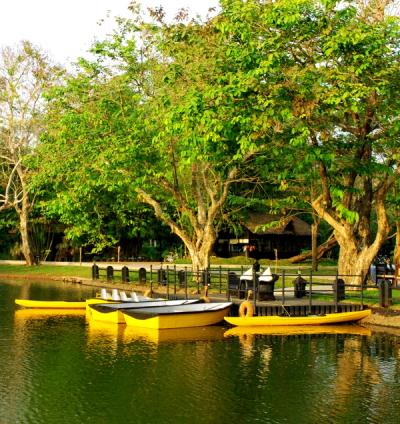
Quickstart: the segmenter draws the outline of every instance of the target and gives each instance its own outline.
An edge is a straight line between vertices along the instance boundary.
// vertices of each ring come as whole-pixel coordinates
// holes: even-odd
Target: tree
[[[75,176],[63,177],[65,202],[81,204],[82,200],[77,195],[80,189],[87,196],[104,189],[121,193],[122,186],[129,193],[135,191],[139,199],[153,208],[155,213],[184,243],[191,257],[193,268],[208,268],[210,256],[231,184],[240,179],[240,165],[252,156],[253,151],[243,151],[239,141],[244,131],[248,131],[245,114],[239,116],[233,100],[222,98],[214,88],[225,72],[224,58],[220,56],[213,26],[196,22],[167,24],[162,21],[162,12],[158,11],[152,24],[145,23],[140,17],[134,21],[120,21],[119,29],[111,38],[95,45],[93,50],[97,55],[96,62],[81,61],[80,73],[68,81],[67,86],[56,91],[49,104],[49,131],[42,148],[61,152],[59,157],[50,160],[47,169],[58,169],[62,162]],[[139,46],[136,41],[137,35],[141,36]]]
[[[399,27],[397,19],[378,13],[370,14],[371,8],[358,9],[353,2],[295,0],[266,1],[251,0],[247,1],[222,1],[222,17],[218,27],[227,35],[226,49],[229,60],[238,64],[235,76],[247,89],[241,92],[251,98],[257,115],[271,138],[270,148],[278,149],[292,172],[306,180],[319,181],[312,202],[315,212],[333,228],[335,237],[340,247],[338,268],[349,283],[358,283],[366,278],[370,265],[389,233],[386,199],[388,192],[399,177],[399,100],[398,96],[400,63],[399,56]],[[377,224],[376,233],[371,232],[374,218]],[[281,175],[287,174],[288,166],[283,166]]]
[[[34,261],[29,234],[29,219],[35,200],[34,194],[29,192],[30,170],[26,160],[33,153],[43,126],[42,118],[43,106],[42,95],[60,76],[61,71],[59,67],[51,65],[46,55],[27,41],[23,41],[17,48],[13,49],[8,47],[1,50],[0,55],[0,183],[1,190],[0,197],[0,211],[11,208],[15,209],[18,215],[23,254],[27,264],[32,265]]]

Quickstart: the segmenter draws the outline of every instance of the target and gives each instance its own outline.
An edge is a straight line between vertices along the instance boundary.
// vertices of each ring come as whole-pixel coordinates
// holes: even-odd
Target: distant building
[[[222,257],[228,257],[244,255],[260,259],[262,258],[269,259],[275,258],[275,252],[279,258],[287,258],[299,254],[303,250],[311,250],[311,225],[295,216],[288,216],[259,213],[249,213],[248,220],[241,222],[242,231],[239,237],[226,232],[220,232],[214,248],[215,255]]]

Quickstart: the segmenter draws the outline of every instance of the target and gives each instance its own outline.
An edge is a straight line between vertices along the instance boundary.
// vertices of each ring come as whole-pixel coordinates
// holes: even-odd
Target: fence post
[[[256,300],[257,296],[256,289],[257,280],[256,282],[257,277],[256,272],[256,268],[253,264],[252,271],[252,276],[253,288],[252,286],[253,292],[253,301],[254,311],[256,311]],[[247,287],[247,282],[246,285]],[[240,286],[239,287],[240,289]]]
[[[122,267],[121,272],[121,276],[122,282],[129,282],[129,270],[127,266],[123,266],[125,267]]]
[[[364,287],[364,285],[361,279],[361,275],[360,277],[360,279],[361,283],[360,281],[361,295],[361,308],[364,309],[364,295],[363,290],[364,292],[364,288],[365,286],[366,288],[366,284]]]
[[[177,289],[177,276],[176,265],[174,265],[174,295],[176,295]]]
[[[114,271],[112,266],[107,266],[106,271],[106,275],[107,281],[113,281],[114,275]]]
[[[168,301],[169,299],[169,265],[167,265],[166,270],[166,285],[167,285],[166,287],[167,293],[166,293]]]
[[[228,268],[226,276],[226,281],[227,287],[226,291],[227,295],[227,301],[229,302],[231,298],[230,293],[229,276],[230,275],[229,268]]]
[[[187,276],[187,268],[185,265],[184,270],[184,277],[185,293],[185,299],[189,298],[188,297],[188,293]]]
[[[334,303],[335,309],[335,313],[339,312],[338,311],[338,301],[339,303],[338,296],[338,274],[336,271],[335,281],[334,279],[333,287]]]
[[[312,295],[313,277],[313,272],[311,269],[310,273],[310,277],[309,292],[309,314],[313,313],[312,312]]]
[[[92,266],[92,280],[98,280],[99,278],[99,268],[97,264],[96,266],[95,262]]]
[[[138,271],[138,277],[139,283],[146,283],[147,276],[146,275],[147,273],[145,268],[141,267]]]
[[[380,307],[384,307],[385,308],[389,307],[392,303],[392,289],[390,283],[390,281],[386,279],[381,282],[380,287]]]
[[[222,268],[220,264],[219,269],[219,294],[223,293],[222,292]]]

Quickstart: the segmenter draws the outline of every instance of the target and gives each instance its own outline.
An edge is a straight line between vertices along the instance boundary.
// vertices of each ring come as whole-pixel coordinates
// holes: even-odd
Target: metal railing
[[[111,266],[102,268],[95,264],[92,267],[92,279],[126,283],[143,287],[152,290],[159,288],[169,297],[179,294],[186,298],[190,295],[201,294],[207,286],[210,295],[230,300],[241,301],[251,296],[255,305],[259,302],[271,301],[278,302],[283,306],[296,302],[306,305],[311,311],[316,302],[328,301],[334,304],[336,310],[341,303],[345,302],[359,303],[362,307],[366,304],[378,304],[382,307],[386,308],[400,301],[400,296],[393,296],[394,292],[400,290],[395,284],[396,280],[391,276],[379,276],[380,280],[379,285],[369,284],[345,284],[346,279],[361,280],[361,275],[340,275],[336,273],[329,275],[310,271],[306,273],[297,271],[280,270],[270,282],[260,282],[260,273],[253,272],[252,276],[242,279],[245,270],[243,266],[234,268],[216,267],[205,270],[194,270],[190,267],[165,266],[134,269],[125,266],[119,269]]]

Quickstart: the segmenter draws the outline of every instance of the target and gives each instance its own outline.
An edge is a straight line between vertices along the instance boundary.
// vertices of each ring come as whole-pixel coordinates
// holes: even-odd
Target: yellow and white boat
[[[254,327],[255,326],[286,326],[309,325],[323,325],[357,321],[367,317],[371,314],[371,310],[369,309],[359,311],[336,313],[321,315],[295,316],[296,317],[286,316],[253,316],[233,317],[225,316],[224,320],[233,325],[238,326]]]
[[[229,312],[232,302],[224,302],[222,303],[199,303],[174,306],[167,306],[154,308],[130,309],[122,310],[127,325],[137,327],[160,329],[182,328],[189,327],[201,327],[216,324],[222,321]]]
[[[130,309],[155,308],[170,306],[188,305],[199,302],[199,299],[185,299],[183,300],[154,300],[138,302],[110,303],[88,303],[88,315],[94,320],[119,324],[125,323],[125,316],[123,312]]]

